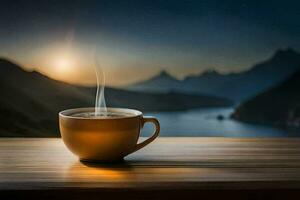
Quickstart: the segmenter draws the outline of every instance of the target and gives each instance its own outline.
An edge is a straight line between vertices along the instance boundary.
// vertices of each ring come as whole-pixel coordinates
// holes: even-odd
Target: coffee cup
[[[70,109],[59,112],[59,124],[61,136],[65,144],[69,150],[79,157],[79,159],[83,161],[100,162],[110,162],[122,160],[126,156],[144,147],[150,143],[159,135],[160,129],[159,121],[153,117],[143,116],[142,112],[137,110],[122,108],[107,108],[107,113],[111,113],[113,114],[98,117],[96,116],[88,116],[83,113],[95,113],[95,108],[78,108],[74,109]],[[140,143],[138,143],[139,136],[144,124],[149,122],[154,124],[155,128],[152,136]]]

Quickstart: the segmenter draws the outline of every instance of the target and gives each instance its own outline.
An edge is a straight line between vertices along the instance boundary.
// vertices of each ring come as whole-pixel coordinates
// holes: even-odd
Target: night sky
[[[173,75],[180,78],[190,74],[200,73],[207,69],[215,69],[222,73],[244,70],[252,65],[269,57],[276,49],[290,47],[300,50],[300,1],[254,1],[221,1],[178,1],[174,0],[150,1],[116,1],[86,0],[78,1],[46,0],[34,1],[30,0],[16,1],[12,0],[6,1],[0,0],[0,56],[14,60],[28,69],[36,69],[56,79],[78,83],[93,83],[95,80],[92,67],[96,55],[106,74],[108,84],[113,85],[125,84],[147,78],[165,69]]]

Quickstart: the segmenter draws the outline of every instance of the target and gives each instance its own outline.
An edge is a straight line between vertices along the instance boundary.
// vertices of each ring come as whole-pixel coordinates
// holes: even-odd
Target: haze
[[[14,60],[29,70],[36,70],[56,79],[78,84],[94,84],[96,80],[93,69],[93,56],[96,54],[106,75],[107,84],[113,86],[121,86],[149,78],[163,69],[180,79],[188,75],[202,72],[208,69],[214,69],[223,73],[233,72],[245,70],[259,60],[263,60],[279,48],[291,47],[299,50],[300,44],[300,22],[299,1],[174,1],[101,1],[91,0],[83,1],[75,0],[69,1],[47,0],[39,1],[3,0],[0,7],[0,56]]]

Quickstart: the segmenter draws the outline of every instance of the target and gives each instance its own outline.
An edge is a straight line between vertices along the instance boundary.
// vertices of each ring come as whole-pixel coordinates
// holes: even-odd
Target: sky
[[[94,70],[95,66],[102,69],[106,76],[106,84],[113,86],[122,86],[149,78],[164,69],[174,76],[181,79],[189,75],[201,73],[206,70],[216,70],[222,73],[237,72],[245,70],[254,64],[270,57],[277,49],[290,47],[300,50],[300,0],[270,1],[242,0],[238,1],[220,0],[203,1],[199,0],[181,1],[172,0],[134,1],[93,0],[0,0],[0,56],[13,60],[28,70],[36,70],[56,79],[78,84],[94,84],[96,80]]]

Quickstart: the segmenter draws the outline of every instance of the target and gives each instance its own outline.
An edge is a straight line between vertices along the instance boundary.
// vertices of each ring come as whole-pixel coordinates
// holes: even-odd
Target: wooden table
[[[199,197],[211,199],[221,198],[225,195],[231,199],[247,198],[254,199],[264,199],[269,197],[285,199],[294,195],[300,195],[300,138],[247,139],[233,138],[161,137],[145,148],[127,157],[124,163],[114,164],[94,164],[82,163],[66,149],[61,139],[39,139],[35,138],[27,139],[15,138],[17,139],[4,138],[0,139],[0,195],[8,195],[12,197],[34,197],[46,199],[51,199],[59,197],[63,198],[80,199],[84,196],[88,196],[88,199],[98,199],[103,197],[129,199],[159,199]]]

